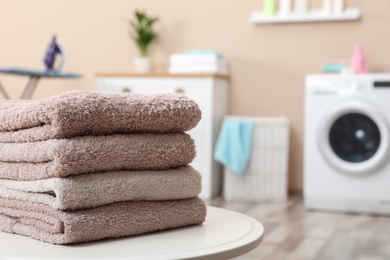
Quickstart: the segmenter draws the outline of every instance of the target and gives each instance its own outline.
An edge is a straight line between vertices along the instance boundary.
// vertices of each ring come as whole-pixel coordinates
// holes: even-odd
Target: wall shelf
[[[344,21],[359,20],[361,13],[359,8],[346,8],[343,13],[335,14],[329,14],[325,13],[321,10],[313,10],[305,14],[290,14],[286,15],[278,14],[274,16],[269,16],[264,14],[260,12],[254,12],[250,17],[250,22],[255,24],[274,23],[293,23],[316,22],[325,22],[340,21]]]

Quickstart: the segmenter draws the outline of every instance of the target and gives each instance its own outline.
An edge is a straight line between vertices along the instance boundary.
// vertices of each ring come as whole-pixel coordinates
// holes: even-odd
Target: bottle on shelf
[[[342,13],[344,10],[344,4],[345,6],[344,0],[333,0],[333,12],[336,13]]]
[[[294,13],[297,14],[305,14],[309,11],[309,7],[308,0],[295,0],[294,3]]]
[[[270,16],[274,16],[276,14],[277,10],[277,4],[276,0],[263,0],[263,11],[265,15]]]
[[[328,14],[330,14],[332,11],[332,2],[334,1],[330,0],[323,0],[322,5],[322,9],[323,13]]]
[[[291,11],[292,0],[279,0],[279,10],[278,14],[281,15],[288,15],[292,12]]]

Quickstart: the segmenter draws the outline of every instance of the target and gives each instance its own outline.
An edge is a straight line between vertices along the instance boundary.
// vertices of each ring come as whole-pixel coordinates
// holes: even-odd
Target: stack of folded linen
[[[199,108],[193,101],[183,96],[175,95],[155,95],[151,96],[130,94],[106,94],[83,91],[71,91],[37,101],[0,101],[0,231],[24,235],[46,242],[56,244],[66,244],[136,235],[154,231],[200,224],[205,220],[206,206],[198,196],[201,189],[201,175],[188,164],[192,161],[196,154],[194,141],[185,132],[196,126],[202,116]]]
[[[170,66],[167,70],[171,73],[207,73],[227,75],[229,74],[228,64],[226,60],[222,54],[218,52],[214,51],[208,51],[195,50],[191,51],[188,51],[184,53],[180,53],[174,54],[170,56]]]

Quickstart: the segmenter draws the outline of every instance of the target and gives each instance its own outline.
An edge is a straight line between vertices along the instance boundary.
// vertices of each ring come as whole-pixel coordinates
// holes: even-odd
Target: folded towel
[[[198,64],[176,64],[169,66],[168,71],[168,72],[173,74],[178,73],[209,73],[227,75],[229,74],[229,69],[227,65],[213,64],[208,65]]]
[[[90,209],[74,211],[63,211],[55,210],[45,205],[38,203],[25,202],[0,198],[0,231],[23,235],[46,242],[54,244],[66,244],[84,242],[98,240],[106,238],[115,238],[136,235],[155,231],[192,225],[200,224],[205,220],[206,212],[206,207],[203,201],[198,198],[194,198],[182,200],[159,201],[119,202],[106,205]]]
[[[251,154],[252,134],[253,136],[254,121],[246,119],[226,118],[223,123],[217,142],[215,150],[214,157],[216,160],[223,164],[235,173],[242,175],[246,170]]]
[[[168,94],[153,95],[131,94],[112,94],[82,91],[69,91],[44,99],[36,101],[27,100],[15,101],[0,101],[0,142],[22,142],[53,139],[54,138],[65,138],[82,135],[100,135],[118,133],[149,132],[156,133],[181,132],[189,130],[195,127],[201,118],[201,112],[197,104],[190,99],[182,95]]]
[[[201,190],[201,175],[194,169],[190,166],[182,167],[160,171],[134,171],[108,172],[93,174],[88,174],[64,178],[55,178],[33,181],[0,180],[0,197],[10,199],[41,203],[49,206],[55,209],[70,210],[94,207],[115,202],[126,201],[130,201],[171,200],[192,198],[198,196]]]
[[[4,179],[25,180],[32,180],[45,179],[55,177],[63,177],[85,173],[91,173],[104,171],[121,170],[155,170],[166,169],[186,165],[192,161],[196,155],[196,151],[194,141],[188,134],[180,133],[174,134],[139,134],[96,136],[86,136],[76,137],[69,139],[54,139],[43,141],[19,143],[0,143],[0,178]]]

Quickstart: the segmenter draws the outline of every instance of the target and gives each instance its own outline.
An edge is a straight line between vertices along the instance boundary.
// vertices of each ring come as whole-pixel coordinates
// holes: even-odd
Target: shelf
[[[269,16],[262,13],[258,12],[253,13],[250,17],[250,22],[255,24],[270,23],[293,23],[316,22],[324,22],[341,21],[345,21],[358,20],[360,17],[360,9],[356,8],[348,8],[343,12],[338,14],[336,13],[332,14],[332,13],[329,14],[325,13],[321,10],[313,10],[305,14],[277,14],[274,16]]]

